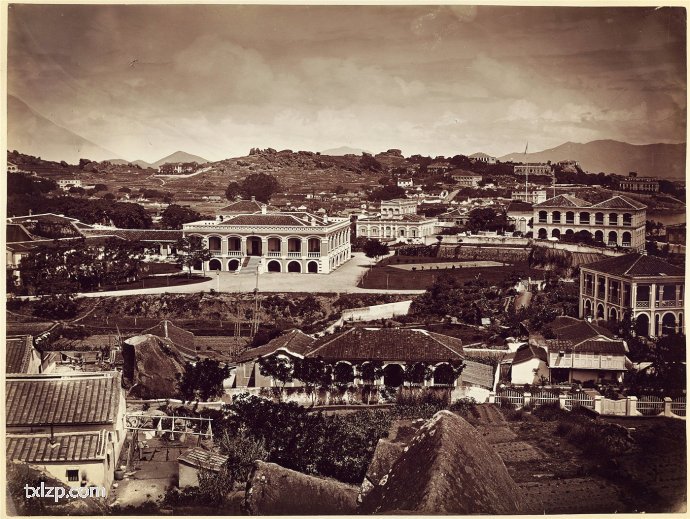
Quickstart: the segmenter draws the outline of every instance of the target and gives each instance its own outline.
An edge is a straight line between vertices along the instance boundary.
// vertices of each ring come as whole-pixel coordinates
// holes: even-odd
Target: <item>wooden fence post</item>
[[[559,405],[561,409],[566,409],[566,405],[567,395],[565,394],[559,394]]]
[[[664,410],[663,415],[667,417],[673,416],[672,409],[671,410],[672,399],[669,397],[664,397]]]
[[[598,414],[602,414],[602,402],[603,398],[602,395],[595,395],[594,398],[594,411]]]
[[[531,401],[531,393],[529,392],[525,392],[523,395],[523,407],[529,406]]]
[[[488,403],[493,404],[497,403],[496,402],[496,393],[494,392],[490,392],[488,398]]]
[[[627,397],[626,410],[626,416],[636,416],[642,414],[637,411],[637,405],[638,397],[634,396]]]

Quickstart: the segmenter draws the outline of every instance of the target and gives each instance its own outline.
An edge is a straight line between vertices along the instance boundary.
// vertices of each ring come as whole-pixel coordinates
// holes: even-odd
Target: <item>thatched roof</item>
[[[303,474],[272,463],[256,461],[252,474],[248,483],[245,501],[246,508],[250,515],[341,515],[355,513],[358,488],[334,480]]]
[[[510,476],[501,459],[472,426],[462,418],[448,411],[440,411],[421,428],[387,474],[371,492],[364,497],[360,511],[364,513],[473,514],[524,514],[527,508],[520,490]]]

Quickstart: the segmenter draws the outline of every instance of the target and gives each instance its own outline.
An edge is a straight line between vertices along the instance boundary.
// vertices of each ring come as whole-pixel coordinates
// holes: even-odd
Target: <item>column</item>
[[[227,256],[228,252],[228,237],[224,235],[221,239],[221,253],[223,256]]]
[[[307,256],[308,247],[308,243],[307,238],[303,237],[301,239],[301,254],[302,258]]]
[[[288,239],[285,237],[281,237],[281,256],[284,260],[285,259],[287,258],[288,246]]]

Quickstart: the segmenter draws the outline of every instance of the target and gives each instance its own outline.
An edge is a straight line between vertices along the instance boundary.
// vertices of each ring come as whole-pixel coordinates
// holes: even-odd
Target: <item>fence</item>
[[[488,402],[501,406],[510,405],[520,408],[526,406],[538,407],[546,404],[558,402],[561,409],[571,410],[581,407],[589,409],[600,415],[613,416],[660,416],[682,418],[686,417],[686,397],[680,397],[673,399],[668,397],[662,398],[649,395],[644,395],[640,397],[630,396],[617,400],[606,398],[600,395],[593,395],[586,392],[565,393],[557,394],[544,390],[533,393],[523,392],[509,387],[498,392],[489,394]]]

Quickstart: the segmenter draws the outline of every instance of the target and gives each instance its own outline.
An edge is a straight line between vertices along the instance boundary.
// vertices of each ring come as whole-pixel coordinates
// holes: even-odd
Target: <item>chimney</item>
[[[254,202],[255,202],[255,196],[251,196],[251,201]]]
[[[262,204],[261,207],[261,214],[267,214],[267,206],[266,204]]]

